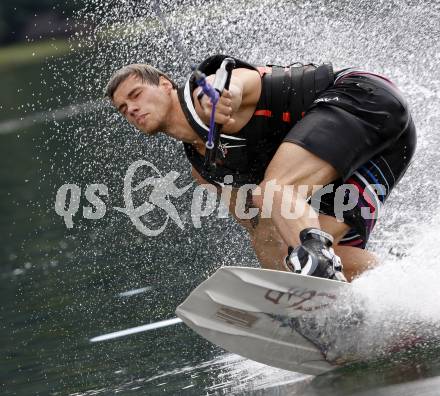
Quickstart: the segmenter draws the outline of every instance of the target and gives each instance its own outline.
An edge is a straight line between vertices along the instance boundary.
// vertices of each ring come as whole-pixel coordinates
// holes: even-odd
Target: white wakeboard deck
[[[200,284],[176,310],[177,315],[191,328],[205,338],[229,351],[262,363],[288,370],[317,375],[339,366],[327,362],[320,349],[297,331],[291,322],[305,314],[309,316],[331,307],[350,288],[349,284],[331,280],[278,271],[243,267],[223,267],[207,280]]]

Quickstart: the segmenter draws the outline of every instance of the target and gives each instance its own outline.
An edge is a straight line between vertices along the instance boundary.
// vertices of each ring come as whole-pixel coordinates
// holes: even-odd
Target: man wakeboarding
[[[334,71],[330,63],[319,65],[296,63],[286,67],[273,65],[260,67],[223,55],[215,55],[202,62],[197,68],[199,75],[206,75],[206,83],[215,85],[215,74],[225,60],[232,59],[235,68],[230,73],[229,88],[222,91],[216,103],[199,84],[194,74],[180,88],[166,74],[147,64],[132,64],[117,70],[106,87],[106,95],[129,122],[148,136],[162,132],[184,143],[185,152],[192,166],[192,174],[197,182],[214,184],[219,191],[227,185],[234,187],[229,210],[249,232],[257,255],[264,268],[287,271],[342,281],[350,280],[376,263],[375,256],[364,248],[379,216],[379,212],[392,190],[408,168],[416,146],[416,132],[406,101],[395,85],[387,77],[353,68]],[[237,218],[235,211],[238,187],[249,184],[255,186],[246,201],[247,208],[257,208],[260,215],[248,220]],[[213,165],[205,162],[204,157],[209,147],[212,120],[222,128],[217,138]],[[286,195],[288,208],[295,208],[294,215],[285,215]]]

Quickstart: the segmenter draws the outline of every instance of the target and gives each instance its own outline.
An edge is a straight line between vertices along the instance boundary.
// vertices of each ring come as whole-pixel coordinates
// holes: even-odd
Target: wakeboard
[[[351,287],[348,283],[279,271],[244,267],[222,267],[208,279],[199,285],[177,309],[176,314],[188,326],[209,341],[229,351],[268,365],[301,373],[317,375],[338,367],[350,361],[352,357],[342,357],[334,354],[335,341],[321,330],[326,326],[321,319],[337,304],[344,305],[344,298],[348,298]]]

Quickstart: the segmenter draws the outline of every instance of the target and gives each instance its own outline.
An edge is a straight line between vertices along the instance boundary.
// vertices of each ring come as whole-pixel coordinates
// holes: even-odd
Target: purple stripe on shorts
[[[395,84],[390,80],[386,77],[382,75],[375,73],[360,71],[354,71],[343,74],[336,79],[334,83],[335,84],[336,84],[341,80],[346,77],[349,77],[357,75],[371,75],[382,79],[389,83],[395,87]]]

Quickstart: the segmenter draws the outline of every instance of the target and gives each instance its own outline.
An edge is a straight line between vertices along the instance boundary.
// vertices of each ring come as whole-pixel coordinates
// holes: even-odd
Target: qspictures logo
[[[171,219],[182,231],[187,223],[183,222],[172,200],[181,198],[188,193],[194,183],[179,188],[176,183],[181,174],[173,170],[163,176],[155,165],[145,160],[137,160],[130,165],[125,175],[122,193],[125,207],[112,207],[113,210],[126,215],[139,232],[146,236],[159,236],[165,229]],[[304,209],[309,212],[305,215],[317,218],[319,210],[320,198],[325,194],[334,193],[334,206],[333,211],[338,221],[343,221],[345,212],[355,208],[360,197],[359,191],[351,184],[344,184],[336,187],[332,184],[324,186],[314,186],[312,200],[314,209],[307,205],[301,209],[292,208],[293,194],[303,194],[309,186],[282,186],[270,179],[262,193],[260,186],[253,184],[246,184],[237,189],[233,207],[236,217],[242,220],[250,220],[258,216],[262,218],[271,218],[272,212],[274,192],[282,192],[281,215],[287,219],[296,219],[304,215]],[[227,218],[232,197],[232,176],[227,174],[220,193],[212,184],[202,184],[195,187],[192,193],[190,209],[192,224],[196,229],[202,226],[202,218],[209,216],[215,212],[218,218]],[[67,228],[74,228],[74,218],[79,212],[82,193],[81,187],[75,184],[64,184],[57,191],[54,208],[57,214],[62,217]],[[82,215],[84,219],[95,220],[103,218],[107,213],[108,209],[101,197],[109,195],[108,188],[105,184],[90,184],[85,188],[84,196],[91,206],[82,206]],[[155,211],[162,212],[163,223],[155,228],[147,227],[146,216],[152,215],[159,217]],[[376,197],[384,189],[382,185],[370,185],[363,192],[363,197],[370,200],[373,193]],[[363,207],[360,212],[365,219],[377,219],[380,215],[380,210],[371,210],[367,207]],[[140,206],[135,206],[134,194],[144,190],[149,192],[147,199]],[[137,172],[142,168],[152,175],[133,185]],[[262,195],[263,203],[261,210],[252,205],[252,195]]]

